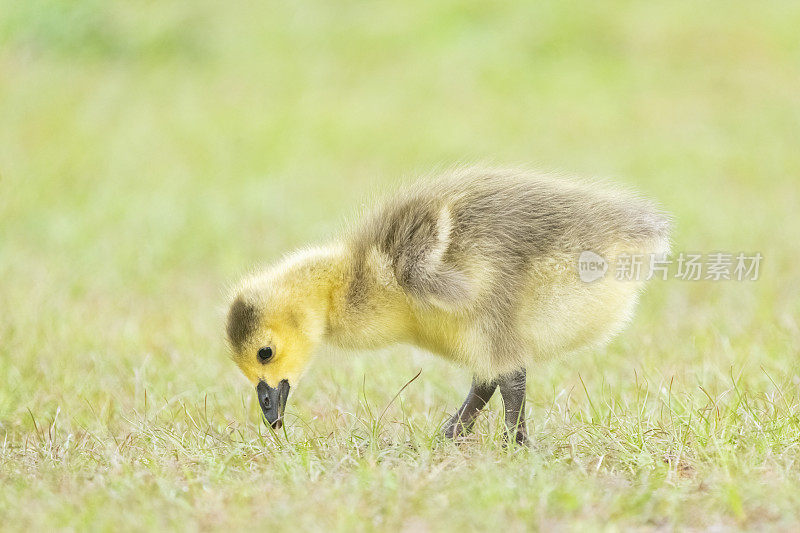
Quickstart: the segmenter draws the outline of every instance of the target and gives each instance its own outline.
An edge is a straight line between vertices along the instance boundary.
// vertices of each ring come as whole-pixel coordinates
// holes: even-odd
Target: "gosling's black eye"
[[[258,350],[258,358],[261,363],[267,363],[273,358],[274,354],[273,349],[269,346],[265,346]]]

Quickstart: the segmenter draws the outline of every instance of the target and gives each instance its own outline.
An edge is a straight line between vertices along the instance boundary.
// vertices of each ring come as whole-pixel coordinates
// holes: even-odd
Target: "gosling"
[[[528,443],[524,414],[527,366],[604,344],[628,322],[646,275],[632,280],[616,279],[613,266],[629,257],[666,254],[669,248],[669,217],[648,201],[616,188],[525,171],[460,168],[433,179],[423,180],[393,195],[340,238],[324,246],[299,250],[265,271],[246,277],[234,292],[227,317],[227,336],[232,359],[256,388],[259,404],[269,425],[280,429],[290,387],[296,386],[318,345],[325,343],[348,349],[373,349],[399,343],[415,345],[465,367],[473,373],[472,386],[462,406],[445,425],[444,434],[453,439],[468,433],[482,408],[498,388],[504,404],[507,437],[520,444]],[[582,252],[608,270],[597,279],[587,281],[577,268]]]

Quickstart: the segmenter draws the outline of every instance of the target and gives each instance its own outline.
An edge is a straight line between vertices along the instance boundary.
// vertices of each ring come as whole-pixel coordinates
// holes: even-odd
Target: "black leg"
[[[504,405],[505,413],[505,420],[508,431],[508,437],[513,438],[517,444],[524,445],[528,445],[528,440],[526,426],[524,416],[526,381],[526,372],[524,368],[520,370],[503,376],[496,380],[499,386]]]
[[[481,382],[473,378],[472,386],[463,404],[456,414],[449,420],[445,427],[444,433],[447,438],[456,438],[464,435],[470,432],[475,420],[483,407],[488,403],[498,384]]]

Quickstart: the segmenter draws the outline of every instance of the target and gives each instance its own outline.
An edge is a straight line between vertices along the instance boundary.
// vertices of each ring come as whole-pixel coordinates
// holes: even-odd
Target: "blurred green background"
[[[0,0],[0,512],[10,528],[240,527],[434,530],[505,525],[509,528],[664,526],[790,527],[798,521],[798,423],[800,262],[800,5],[796,2],[236,2]],[[221,329],[228,288],[240,275],[301,245],[330,237],[369,199],[399,180],[462,162],[526,166],[622,181],[655,198],[676,217],[675,251],[762,252],[762,279],[751,283],[654,282],[630,328],[606,350],[530,371],[528,400],[534,451],[508,457],[497,439],[499,404],[494,401],[477,444],[459,447],[436,442],[437,426],[460,401],[470,382],[467,372],[405,347],[355,357],[325,352],[292,398],[288,431],[277,444],[260,424],[252,390],[226,357]],[[423,375],[377,417],[420,367]]]

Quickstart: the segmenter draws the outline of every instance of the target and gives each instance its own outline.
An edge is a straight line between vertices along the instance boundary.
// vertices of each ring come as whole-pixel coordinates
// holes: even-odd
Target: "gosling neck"
[[[302,250],[287,258],[281,269],[288,274],[283,280],[291,280],[295,296],[298,302],[302,301],[305,306],[316,316],[321,318],[326,330],[330,320],[329,315],[337,307],[335,302],[339,294],[345,293],[349,282],[348,269],[349,262],[347,255],[343,247],[338,244],[331,244],[326,246]]]
[[[375,349],[398,343],[410,342],[413,338],[413,321],[407,297],[397,286],[381,281],[388,276],[381,269],[381,264],[343,245],[330,258],[329,266],[324,271],[329,281],[326,285],[330,290],[328,295],[327,326],[323,340],[332,345],[347,349]]]
[[[413,337],[413,321],[406,297],[398,288],[379,282],[378,266],[369,261],[358,261],[353,252],[345,244],[335,243],[324,247],[306,250],[288,259],[287,268],[296,272],[295,279],[302,279],[302,285],[297,289],[304,294],[297,298],[306,300],[306,306],[320,321],[315,321],[320,327],[313,335],[323,342],[346,349],[374,349],[400,342],[410,342]]]

